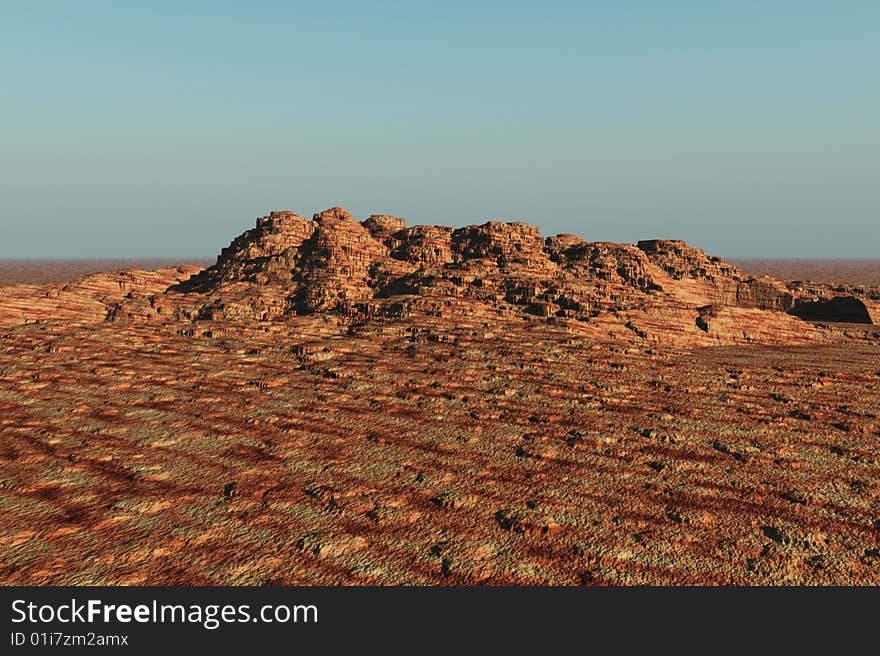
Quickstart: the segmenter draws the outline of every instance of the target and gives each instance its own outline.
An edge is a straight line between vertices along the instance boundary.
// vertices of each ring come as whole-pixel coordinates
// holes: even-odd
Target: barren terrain
[[[360,223],[336,207],[307,221],[290,213],[274,213],[233,242],[207,271],[195,266],[96,274],[68,283],[0,287],[0,582],[35,584],[783,584],[879,584],[880,565],[880,290],[858,282],[805,284],[754,276],[679,242],[591,243],[568,234],[545,239],[528,225],[492,223],[458,229],[405,225],[401,219],[379,215]]]
[[[142,258],[92,259],[83,258],[79,259],[0,259],[0,285],[59,283],[66,283],[91,274],[112,272],[124,269],[150,270],[177,266],[183,263],[190,265],[207,266],[211,261],[198,258],[189,258],[184,261],[165,258]]]
[[[785,280],[807,280],[830,284],[841,284],[875,286],[880,286],[880,259],[769,259],[746,258],[730,260],[745,272],[760,275],[768,275]]]

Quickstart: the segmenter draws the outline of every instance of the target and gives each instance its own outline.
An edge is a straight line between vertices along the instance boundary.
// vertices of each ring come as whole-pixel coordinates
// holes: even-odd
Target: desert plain
[[[738,267],[679,241],[591,242],[574,235],[543,236],[529,224],[492,222],[458,228],[413,225],[384,214],[358,221],[339,207],[306,219],[286,210],[262,217],[221,252],[215,264],[162,262],[137,270],[7,273],[0,298],[0,583],[42,585],[387,585],[880,584],[880,266],[869,261],[817,270],[785,263],[742,261]]]

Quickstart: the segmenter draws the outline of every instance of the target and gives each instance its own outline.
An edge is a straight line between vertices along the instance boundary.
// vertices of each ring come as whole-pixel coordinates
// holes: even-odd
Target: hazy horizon
[[[177,256],[153,255],[88,257],[84,256],[18,256],[0,257],[0,261],[7,262],[38,262],[42,261],[53,262],[114,262],[141,261],[179,263],[202,262],[207,261],[214,262],[219,254],[219,252],[212,254],[193,254]],[[725,258],[733,262],[741,261],[791,261],[820,262],[824,261],[833,262],[880,262],[880,256],[866,257],[807,257],[793,256],[783,257],[737,256],[725,256]],[[635,244],[635,242],[618,242],[622,243],[630,243]]]
[[[103,2],[8,5],[0,7],[0,89],[5,128],[0,135],[0,258],[209,259],[271,209],[289,209],[306,216],[332,206],[344,206],[360,220],[375,212],[400,215],[413,224],[467,225],[492,220],[520,220],[539,226],[544,235],[571,232],[591,241],[633,242],[654,238],[680,239],[721,258],[876,259],[880,218],[880,92],[874,80],[880,55],[880,6],[870,2],[734,3],[620,3],[547,2],[393,3],[152,3],[142,6]]]
[[[163,255],[109,256],[98,257],[76,256],[0,256],[0,261],[7,262],[117,262],[141,261],[158,262],[166,262],[170,264],[178,264],[209,262],[213,263],[220,252],[212,254],[192,254],[168,257]],[[833,262],[859,262],[880,263],[880,256],[866,257],[801,257],[797,256],[777,257],[735,256],[724,256],[724,258],[732,262],[757,261],[778,261],[782,262],[791,261],[820,262],[824,261]]]

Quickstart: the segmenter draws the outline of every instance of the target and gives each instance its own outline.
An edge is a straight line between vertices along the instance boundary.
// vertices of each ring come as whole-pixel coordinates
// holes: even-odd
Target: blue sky
[[[750,1],[728,2],[248,2],[0,2],[0,257],[211,256],[269,209],[291,209],[305,215],[339,204],[362,218],[373,212],[404,215],[410,223],[462,225],[493,219],[534,222],[546,235],[571,231],[591,240],[633,241],[657,237],[680,238],[720,256],[793,257],[880,257],[880,4],[873,2]]]

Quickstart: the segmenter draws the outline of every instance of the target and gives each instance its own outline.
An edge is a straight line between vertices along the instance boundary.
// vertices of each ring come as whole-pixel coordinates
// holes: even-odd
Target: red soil
[[[880,584],[880,326],[806,322],[787,312],[799,303],[843,298],[875,319],[880,305],[876,288],[793,285],[751,275],[678,241],[592,245],[568,234],[546,240],[526,224],[488,224],[461,229],[403,226],[403,220],[381,215],[359,224],[337,208],[307,221],[289,213],[274,213],[232,243],[213,268],[178,267],[91,275],[71,283],[0,287],[0,584],[54,584]]]

